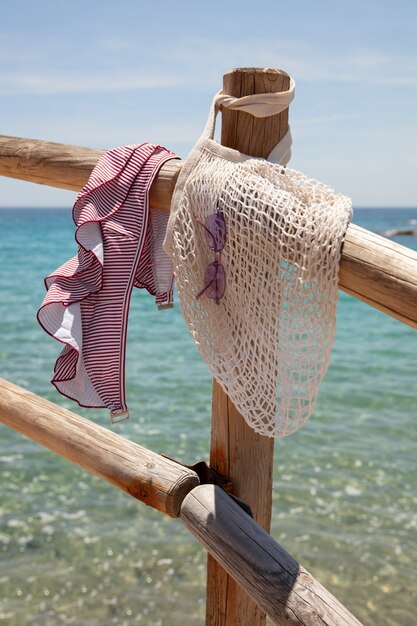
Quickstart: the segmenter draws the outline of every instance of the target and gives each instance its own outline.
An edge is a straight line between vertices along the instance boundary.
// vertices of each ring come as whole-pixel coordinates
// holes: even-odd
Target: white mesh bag
[[[352,214],[351,200],[320,182],[308,178],[299,172],[261,159],[253,158],[222,146],[213,140],[216,109],[220,98],[218,93],[212,106],[206,129],[185,163],[174,192],[164,248],[173,257],[180,304],[186,323],[208,367],[249,425],[262,435],[284,437],[298,430],[311,414],[317,398],[319,386],[329,364],[334,338],[339,266],[341,243]],[[224,247],[216,257],[225,269],[225,293],[217,302],[205,293],[197,297],[204,287],[205,271],[216,255],[208,245],[204,220],[216,211],[222,214],[226,227]]]

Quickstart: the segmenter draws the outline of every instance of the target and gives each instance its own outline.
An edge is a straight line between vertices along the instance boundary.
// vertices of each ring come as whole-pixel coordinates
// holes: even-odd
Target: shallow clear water
[[[312,418],[298,433],[276,444],[272,535],[364,623],[373,626],[415,626],[417,537],[416,415],[417,411],[417,332],[341,292],[338,310],[336,339],[332,359]],[[165,517],[0,424],[0,626],[111,625],[202,625],[204,621],[205,554],[179,522]],[[126,372],[131,420],[115,427],[122,434],[154,450],[192,463],[208,456],[212,381],[182,320],[178,306],[172,311],[157,312],[150,295],[136,291],[131,304]],[[75,404],[59,395],[48,382],[60,347],[41,330],[34,317],[44,294],[43,277],[76,252],[70,211],[40,210],[1,211],[0,216],[0,376],[108,426],[107,411],[79,409]],[[416,224],[417,210],[355,210],[354,222],[376,232]],[[417,238],[403,237],[395,240],[417,250]]]

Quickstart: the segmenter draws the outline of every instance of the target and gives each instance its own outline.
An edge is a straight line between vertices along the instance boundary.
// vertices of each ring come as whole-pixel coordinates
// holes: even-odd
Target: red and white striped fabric
[[[172,306],[173,264],[162,248],[169,213],[150,208],[149,203],[150,187],[163,163],[178,156],[160,146],[146,143],[115,148],[104,155],[94,169],[87,183],[78,195],[73,211],[73,218],[77,227],[75,237],[78,244],[78,254],[45,279],[47,294],[37,314],[38,321],[47,333],[66,345],[55,363],[53,383],[60,393],[78,402],[81,407],[109,408],[113,422],[128,418],[125,388],[125,354],[129,305],[133,286],[147,289],[155,298],[160,309]]]

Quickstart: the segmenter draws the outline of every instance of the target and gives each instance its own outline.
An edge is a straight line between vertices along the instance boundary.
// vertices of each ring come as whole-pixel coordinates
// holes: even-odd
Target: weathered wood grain
[[[255,432],[245,421],[215,379],[213,383],[210,465],[232,479],[232,493],[250,505],[256,521],[269,531],[272,509],[272,476],[274,441]],[[206,615],[206,626],[227,626],[234,623],[243,626],[263,626],[267,617],[235,581],[209,555],[208,562]],[[288,127],[288,110],[267,118],[255,118],[247,113],[224,109],[222,113],[221,144],[249,155],[266,158],[274,146],[286,134]],[[224,92],[236,98],[252,94],[284,91],[289,88],[290,79],[287,73],[280,70],[253,68],[234,69],[224,76],[223,85]]]
[[[74,191],[79,191],[87,182],[92,170],[105,151],[101,150],[38,140],[4,136],[0,136],[0,175],[36,183]],[[153,207],[163,210],[169,210],[172,195],[181,166],[181,160],[169,160],[163,164],[151,189],[150,199]]]
[[[88,471],[100,477],[148,505],[172,517],[178,517],[183,498],[200,482],[196,473],[121,436],[50,402],[5,380],[0,377],[0,422],[6,425]]]
[[[370,232],[352,223],[347,231],[343,247],[339,275],[339,288],[374,307],[412,327],[417,328],[417,252],[381,236]]]
[[[181,518],[187,528],[207,549],[229,574],[253,599],[268,615],[275,624],[293,626],[361,626],[360,622],[326,589],[250,517],[224,492],[220,488],[213,485],[200,485],[188,494],[182,503]],[[244,617],[239,621],[228,621],[227,625],[249,623]]]

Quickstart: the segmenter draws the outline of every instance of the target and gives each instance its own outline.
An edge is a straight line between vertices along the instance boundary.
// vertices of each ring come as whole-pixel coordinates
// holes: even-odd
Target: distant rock
[[[386,236],[417,236],[417,228],[413,229],[414,228],[406,228],[404,229],[394,229],[386,230],[384,234]]]

